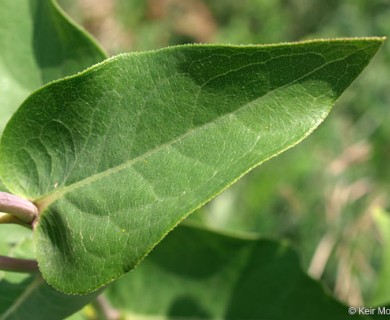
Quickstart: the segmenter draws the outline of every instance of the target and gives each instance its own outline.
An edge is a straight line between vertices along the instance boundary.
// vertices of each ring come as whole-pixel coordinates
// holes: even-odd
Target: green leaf
[[[0,102],[0,134],[12,114],[29,94],[47,82],[78,72],[104,59],[105,55],[94,41],[67,18],[53,1],[49,0],[0,0]]]
[[[307,276],[302,270],[296,252],[284,243],[263,239],[238,238],[188,226],[181,226],[168,235],[150,255],[135,270],[111,285],[105,292],[114,307],[125,311],[130,319],[139,318],[198,319],[262,319],[266,320],[303,319],[315,319],[322,320],[337,319],[344,320],[348,318],[348,309],[325,292],[321,285]]]
[[[98,291],[90,294],[82,296],[66,295],[55,290],[45,283],[42,277],[37,275],[17,274],[7,272],[6,276],[0,279],[0,320],[20,319],[43,320],[61,320],[79,310],[85,305],[89,303],[96,298]]]
[[[8,124],[0,143],[0,175],[6,187],[14,193],[34,200],[40,208],[40,215],[34,235],[37,257],[42,274],[49,284],[66,293],[84,293],[96,289],[129,271],[173,228],[191,212],[209,200],[255,166],[296,144],[308,135],[323,121],[336,99],[370,61],[382,42],[382,38],[365,38],[307,42],[262,46],[189,45],[169,48],[153,52],[126,54],[112,58],[78,75],[51,84],[37,91],[29,97]]]
[[[63,319],[68,316],[77,311],[90,302],[95,298],[98,292],[83,296],[71,296],[60,293],[47,285],[40,275],[34,274],[28,274],[0,271],[0,320],[20,319],[39,320],[46,320]],[[0,255],[4,255],[17,258],[34,258],[31,237],[31,231],[16,225],[8,225],[6,228],[2,226],[0,241]]]

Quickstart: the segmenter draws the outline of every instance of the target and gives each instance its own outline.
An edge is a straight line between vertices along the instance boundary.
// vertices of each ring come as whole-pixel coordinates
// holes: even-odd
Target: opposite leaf
[[[250,239],[238,238],[192,227],[180,226],[165,238],[159,245],[142,263],[138,268],[107,288],[105,292],[114,307],[128,313],[128,317],[121,316],[125,319],[223,319],[298,320],[307,319],[326,320],[348,320],[348,309],[324,291],[320,284],[307,276],[301,269],[297,255],[288,245],[265,239]],[[369,319],[357,316],[350,319]]]
[[[12,114],[30,93],[46,83],[80,71],[104,59],[105,55],[93,40],[66,18],[52,0],[0,0],[0,102],[0,134]]]
[[[11,120],[4,133],[0,146],[0,177],[8,189],[17,194],[34,200],[41,210],[34,238],[40,269],[47,282],[65,293],[84,293],[94,290],[129,271],[175,226],[191,212],[213,197],[255,166],[301,141],[324,120],[335,100],[364,68],[380,46],[382,38],[366,38],[308,42],[262,46],[193,45],[169,48],[153,52],[126,54],[110,59],[78,75],[50,84],[29,97]]]

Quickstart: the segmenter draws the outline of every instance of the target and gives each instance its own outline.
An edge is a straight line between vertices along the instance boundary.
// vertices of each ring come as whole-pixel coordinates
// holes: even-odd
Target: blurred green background
[[[380,266],[385,264],[382,256],[386,243],[374,217],[377,208],[389,210],[390,170],[390,71],[390,42],[387,41],[368,68],[340,99],[325,123],[301,144],[254,170],[199,211],[192,215],[191,219],[215,228],[241,232],[250,232],[274,238],[284,237],[290,240],[301,253],[303,266],[312,277],[322,280],[337,297],[350,305],[368,305],[375,294],[378,279],[384,280]],[[301,0],[120,0],[59,0],[60,5],[68,14],[96,37],[110,55],[125,52],[157,49],[165,46],[188,43],[259,44],[321,38],[368,36],[385,36],[390,34],[390,0],[323,0],[319,1]]]

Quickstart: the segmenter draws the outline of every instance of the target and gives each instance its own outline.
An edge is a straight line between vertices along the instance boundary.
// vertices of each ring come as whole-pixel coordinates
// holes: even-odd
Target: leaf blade
[[[62,294],[51,287],[43,280],[41,276],[37,275],[18,274],[17,276],[11,276],[9,272],[8,275],[0,280],[0,295],[3,299],[0,303],[0,319],[4,320],[17,319],[57,319],[59,320],[71,315],[96,298],[98,292],[83,296],[75,296]]]
[[[104,59],[106,55],[94,40],[67,18],[54,1],[50,0],[39,1],[35,0],[22,1],[2,0],[0,14],[0,30],[6,30],[6,32],[0,32],[0,45],[3,49],[0,54],[0,82],[3,84],[0,89],[1,106],[0,111],[0,132],[4,129],[6,123],[12,114],[29,94],[41,86],[51,81],[80,71]]]
[[[46,280],[55,287],[66,292],[87,292],[114,279],[132,268],[184,217],[257,165],[296,144],[313,131],[326,116],[334,101],[367,64],[384,39],[365,39],[320,41],[266,46],[183,46],[140,54],[121,55],[98,65],[76,76],[53,83],[32,95],[15,115],[4,133],[0,147],[0,173],[7,187],[14,192],[35,200],[42,211],[34,239],[41,270]],[[60,273],[50,271],[53,262],[63,269]]]
[[[297,254],[288,244],[267,239],[237,237],[191,226],[179,226],[166,237],[161,243],[144,261],[137,269],[112,284],[105,292],[114,307],[123,311],[123,318],[127,312],[129,319],[135,317],[145,318],[194,319],[266,319],[271,320],[285,319],[287,314],[290,319],[345,319],[349,310],[326,292],[320,283],[310,278],[302,271]]]

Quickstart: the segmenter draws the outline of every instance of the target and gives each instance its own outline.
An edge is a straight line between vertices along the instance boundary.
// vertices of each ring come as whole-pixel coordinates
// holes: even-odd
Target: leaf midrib
[[[195,131],[205,128],[216,122],[228,117],[237,112],[243,110],[254,102],[254,101],[262,99],[273,93],[283,89],[291,85],[320,70],[329,64],[344,60],[350,56],[368,48],[373,43],[369,43],[368,45],[363,47],[358,50],[352,52],[344,57],[326,62],[320,66],[304,74],[300,77],[272,90],[257,98],[252,100],[232,111],[224,114],[195,128],[193,128],[171,140],[163,144],[121,164],[83,179],[72,184],[56,190],[41,197],[34,201],[38,207],[40,213],[41,213],[54,202],[66,194],[88,184],[110,175],[126,169],[138,162],[141,161],[167,147],[169,147],[184,139]]]

